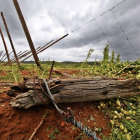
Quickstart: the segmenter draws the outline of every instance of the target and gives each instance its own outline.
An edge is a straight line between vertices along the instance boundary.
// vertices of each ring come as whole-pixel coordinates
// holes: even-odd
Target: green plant
[[[107,44],[103,51],[103,63],[107,63],[109,60],[109,45]]]
[[[118,54],[116,59],[116,63],[119,64],[120,62],[120,54]]]
[[[115,63],[115,54],[114,49],[112,52],[110,61],[111,63]]]
[[[88,52],[88,53],[85,60],[84,61],[81,66],[82,68],[87,67],[87,62],[91,56],[91,55],[94,50],[95,49],[90,49]]]

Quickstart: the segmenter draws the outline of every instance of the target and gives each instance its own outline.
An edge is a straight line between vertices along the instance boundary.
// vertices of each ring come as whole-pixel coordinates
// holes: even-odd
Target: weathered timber
[[[53,69],[53,72],[56,72],[54,73],[59,74],[65,77],[66,78],[70,78],[71,76],[66,73],[64,73],[59,70]]]
[[[121,97],[127,97],[136,95],[140,94],[139,88],[140,84],[140,80],[134,79],[132,79],[120,80],[116,78],[97,77],[94,77],[90,78],[86,78],[66,79],[60,79],[62,80],[56,79],[49,79],[48,83],[49,85],[50,90],[54,98],[54,99],[57,103],[78,102],[88,101],[103,100]],[[33,87],[33,79],[31,78],[24,78],[24,86],[22,86],[22,90],[24,87],[27,91],[27,92],[17,95],[11,102],[12,107],[22,108],[26,109],[34,106],[44,104],[38,97],[34,92]],[[45,102],[48,103],[50,102],[49,98],[44,94],[40,87],[38,83],[38,81],[36,78],[35,82],[35,86],[37,94],[42,97]],[[45,91],[45,87],[43,82],[41,78],[39,81]]]

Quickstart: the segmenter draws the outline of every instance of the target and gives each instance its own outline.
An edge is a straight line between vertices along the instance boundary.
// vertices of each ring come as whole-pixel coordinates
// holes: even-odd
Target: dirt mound
[[[10,100],[8,100],[12,97],[9,97],[5,92],[10,88],[5,88],[1,87],[0,90],[5,89],[0,94],[0,140],[27,140],[31,135],[42,119],[42,118],[45,114],[47,115],[42,125],[38,131],[35,135],[34,140],[47,140],[51,139],[64,140],[82,139],[86,139],[85,134],[82,133],[76,128],[72,125],[64,122],[62,117],[61,116],[56,110],[52,104],[45,105],[39,106],[25,110],[12,108],[9,104]],[[93,129],[101,128],[99,130],[101,131],[103,135],[107,136],[110,132],[111,127],[108,127],[109,118],[108,118],[99,110],[97,108],[98,103],[96,102],[86,102],[82,103],[78,103],[62,104],[65,108],[70,107],[71,107],[74,112],[74,115],[78,121],[79,121]],[[97,132],[98,137],[102,138],[99,135],[100,132]],[[88,140],[93,139],[91,138],[87,138]]]

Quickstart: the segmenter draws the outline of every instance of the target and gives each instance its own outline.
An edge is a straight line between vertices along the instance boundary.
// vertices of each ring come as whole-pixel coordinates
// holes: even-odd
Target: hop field
[[[70,106],[73,108],[76,117],[82,122],[91,128],[96,131],[98,137],[102,139],[109,140],[136,140],[140,139],[140,96],[133,96],[135,97],[124,98],[118,97],[117,99],[113,99],[104,101],[91,102],[79,103],[64,104],[65,107]],[[131,79],[129,78],[140,79],[140,69],[139,61],[131,62],[114,62],[113,60],[110,62],[106,61],[96,62],[91,62],[85,61],[80,63],[72,62],[55,62],[55,63],[51,77],[65,78],[60,74],[65,73],[72,77],[94,77],[98,76],[115,77],[122,79]],[[3,128],[0,130],[1,138],[4,139],[10,137],[12,139],[16,139],[14,133],[17,133],[17,136],[22,139],[28,139],[31,134],[44,114],[43,110],[46,108],[44,106],[34,108],[35,112],[32,111],[32,108],[27,111],[14,110],[9,104],[10,97],[6,95],[7,87],[0,87],[1,92],[0,97],[1,110],[0,114],[1,116],[0,123],[3,124]],[[53,106],[49,105],[46,110],[47,111],[46,120],[44,124],[37,134],[36,133],[36,138],[40,138],[40,137],[52,139],[77,139],[75,140],[84,139],[92,139],[87,137],[86,137],[84,133],[79,131],[78,129],[70,125],[63,122],[63,121],[58,114],[59,121],[56,119],[54,113],[56,113]],[[35,73],[41,78],[47,79],[49,74],[52,63],[51,61],[41,63],[43,70],[41,70],[33,63],[22,63],[20,67],[14,64],[10,67],[10,66],[3,67],[1,63],[0,80],[2,82],[6,82],[13,83],[17,84],[23,81],[23,77],[33,77]],[[27,128],[24,123],[25,118],[28,124],[35,124],[29,130],[25,131]],[[36,123],[30,118],[35,118],[32,116],[36,116]],[[54,71],[58,69],[61,73],[57,73]],[[10,109],[5,111],[5,107]],[[16,130],[22,127],[20,131]],[[22,130],[24,134],[23,137]],[[40,112],[40,114],[37,113]]]

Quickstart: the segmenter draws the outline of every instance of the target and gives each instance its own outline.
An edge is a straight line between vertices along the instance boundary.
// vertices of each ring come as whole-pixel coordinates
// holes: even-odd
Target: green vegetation
[[[113,49],[110,62],[113,64],[115,63],[115,53]]]
[[[103,110],[105,114],[109,116],[110,118],[110,124],[112,128],[110,136],[108,138],[104,138],[104,140],[139,140],[140,138],[140,120],[139,122],[140,116],[140,97],[138,96],[136,96],[132,98],[122,98],[114,100],[104,101],[105,102],[100,102],[100,104],[98,107],[98,108]]]
[[[123,62],[121,62],[120,58],[120,54],[115,55],[115,51],[113,50],[111,54],[111,56],[109,56],[109,45],[108,45],[104,48],[103,53],[103,60],[101,61],[96,61],[97,59],[96,57],[94,62],[88,62],[89,59],[94,50],[90,49],[84,62],[55,62],[54,69],[63,69],[74,70],[77,72],[72,73],[71,76],[82,76],[86,77],[87,76],[91,77],[98,76],[116,77],[131,78],[135,78],[140,79],[140,59],[130,63],[129,61]],[[101,102],[100,101],[98,108],[103,110],[103,112],[109,116],[110,120],[110,124],[109,125],[113,128],[109,137],[105,137],[101,134],[105,140],[140,140],[140,97],[136,96],[132,98],[123,98]],[[12,67],[8,66],[4,67],[2,63],[1,65],[0,76],[0,80],[3,81],[13,81],[17,83],[22,81],[22,78],[28,76],[32,77],[35,74],[39,76],[41,78],[48,78],[50,67],[51,69],[52,62],[50,61],[46,61],[48,62],[44,62],[40,65],[42,65],[43,71],[38,68],[35,63],[22,63],[20,67],[15,64],[12,65]],[[56,139],[56,135],[60,135],[61,138],[61,134],[57,128],[53,129],[48,136],[51,139]],[[57,77],[62,75],[57,75],[54,73],[52,73],[52,77]],[[46,131],[50,131],[52,129],[52,125],[50,127],[46,129]],[[73,127],[74,131],[75,127]]]
[[[103,63],[108,63],[109,61],[109,47],[108,49],[109,45],[108,44],[107,45],[104,49],[103,54]]]

